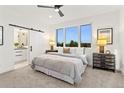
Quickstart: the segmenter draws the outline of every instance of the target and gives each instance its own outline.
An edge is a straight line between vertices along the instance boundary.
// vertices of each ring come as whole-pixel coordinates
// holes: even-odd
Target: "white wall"
[[[63,28],[71,26],[76,26],[80,27],[80,25],[87,24],[91,23],[92,25],[92,47],[88,49],[86,49],[86,54],[88,54],[88,60],[90,65],[92,65],[92,53],[98,51],[97,48],[96,43],[97,33],[97,29],[104,28],[108,28],[112,27],[114,31],[113,32],[113,43],[112,45],[108,45],[107,44],[106,49],[109,49],[111,52],[112,53],[116,54],[116,68],[119,69],[120,67],[119,55],[118,46],[119,46],[118,43],[119,45],[118,40],[120,39],[118,39],[119,37],[118,36],[119,32],[118,34],[119,30],[119,11],[115,11],[111,12],[98,15],[85,18],[74,20],[66,22],[60,23],[61,24],[56,24],[51,26],[51,29],[53,29],[53,36],[54,38],[56,33],[55,29],[65,27]]]
[[[124,8],[122,8],[120,12],[120,30],[119,34],[120,32],[119,37],[119,45],[120,51],[120,55],[121,59],[120,57],[121,65],[120,63],[121,67],[120,65],[121,69],[121,70],[124,74],[124,38],[123,40],[124,36]]]
[[[23,17],[25,16],[19,16],[15,14],[12,13],[11,8],[9,11],[9,8],[0,7],[0,25],[3,26],[4,26],[4,45],[2,46],[0,46],[0,73],[7,72],[5,71],[13,70],[14,66],[14,49],[13,51],[14,47],[13,49],[14,37],[14,28],[9,26],[8,24],[15,24],[28,27],[34,28],[42,30],[46,32],[48,31],[48,28],[46,27],[42,27],[42,25],[40,25],[40,21],[36,22],[35,19],[27,20],[27,17],[29,17],[28,12],[27,15],[28,16]],[[44,52],[45,49],[48,49],[48,40],[45,39],[45,38],[41,38],[43,39],[39,40],[39,42],[42,42],[41,50],[38,51],[42,51],[40,53]]]

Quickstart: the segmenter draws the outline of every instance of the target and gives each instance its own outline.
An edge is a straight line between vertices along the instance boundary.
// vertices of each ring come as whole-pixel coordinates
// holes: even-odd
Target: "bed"
[[[52,53],[51,53],[47,53],[49,54],[42,54],[41,56],[35,57],[32,61],[32,65],[31,67],[35,70],[40,71],[46,74],[54,77],[65,81],[71,84],[79,83],[82,79],[82,75],[85,71],[87,64],[87,62],[86,55],[80,55],[80,56],[69,54]]]

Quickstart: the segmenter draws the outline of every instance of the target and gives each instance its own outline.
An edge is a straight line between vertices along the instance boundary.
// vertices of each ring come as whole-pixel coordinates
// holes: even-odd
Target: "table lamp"
[[[100,53],[104,53],[104,47],[107,43],[107,38],[102,36],[103,37],[99,37],[97,41],[97,45],[99,46],[99,51]]]
[[[49,43],[52,51],[53,49],[54,51],[54,48],[55,42],[52,40],[49,41]]]

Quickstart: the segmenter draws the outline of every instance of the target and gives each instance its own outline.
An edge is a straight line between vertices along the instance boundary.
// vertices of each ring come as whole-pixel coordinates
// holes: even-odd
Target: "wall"
[[[121,69],[121,70],[124,74],[124,39],[123,41],[124,35],[124,9],[123,7],[120,11],[120,30],[119,34],[120,32],[119,37],[119,42],[120,40],[119,45],[120,53],[120,57],[121,65],[120,63],[121,67],[120,65]]]
[[[2,46],[0,46],[0,73],[11,70],[12,68],[13,70],[14,63],[13,59],[14,61],[14,55],[11,54],[15,53],[13,51],[13,47],[12,49],[13,45],[12,41],[13,39],[13,33],[11,31],[13,30],[10,28],[3,22],[2,24],[4,27],[4,45]]]
[[[97,33],[97,29],[104,28],[108,28],[112,27],[114,31],[113,32],[113,43],[112,45],[108,45],[107,44],[106,49],[109,49],[111,52],[112,53],[116,54],[116,67],[119,71],[120,67],[119,52],[119,47],[118,49],[119,45],[118,46],[119,42],[118,44],[119,37],[118,36],[119,32],[118,34],[119,30],[119,11],[115,11],[111,12],[98,15],[85,18],[74,20],[66,22],[65,22],[58,24],[52,25],[51,28],[53,32],[53,37],[55,37],[55,31],[56,33],[55,29],[64,27],[65,29],[65,27],[74,26],[78,26],[79,29],[80,25],[87,24],[91,23],[92,25],[92,47],[87,49],[86,48],[86,53],[88,56],[88,60],[90,65],[92,65],[92,53],[98,51],[97,48],[96,43]]]
[[[46,27],[42,27],[42,25],[40,25],[40,21],[36,22],[35,19],[29,20],[26,19],[29,17],[28,13],[27,12],[27,16],[23,17],[25,16],[19,16],[15,14],[12,13],[11,9],[2,7],[0,7],[0,25],[3,26],[4,26],[4,45],[2,46],[0,46],[0,73],[1,73],[15,69],[14,68],[14,49],[13,51],[14,47],[13,49],[14,35],[14,28],[9,26],[8,24],[17,24],[23,26],[34,28],[39,29],[45,31],[45,34],[48,30],[48,28]],[[37,41],[42,42],[42,46],[40,47],[39,51],[42,51],[38,54],[40,55],[40,53],[44,52],[45,49],[48,49],[48,39],[47,41],[44,37],[40,40]]]

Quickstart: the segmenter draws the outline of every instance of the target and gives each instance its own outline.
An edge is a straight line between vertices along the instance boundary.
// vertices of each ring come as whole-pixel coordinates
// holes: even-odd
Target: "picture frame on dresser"
[[[102,29],[97,29],[97,39],[98,41],[99,37],[104,36],[107,38],[107,45],[113,44],[113,28],[100,28]]]
[[[0,45],[3,45],[3,26],[0,26]]]

